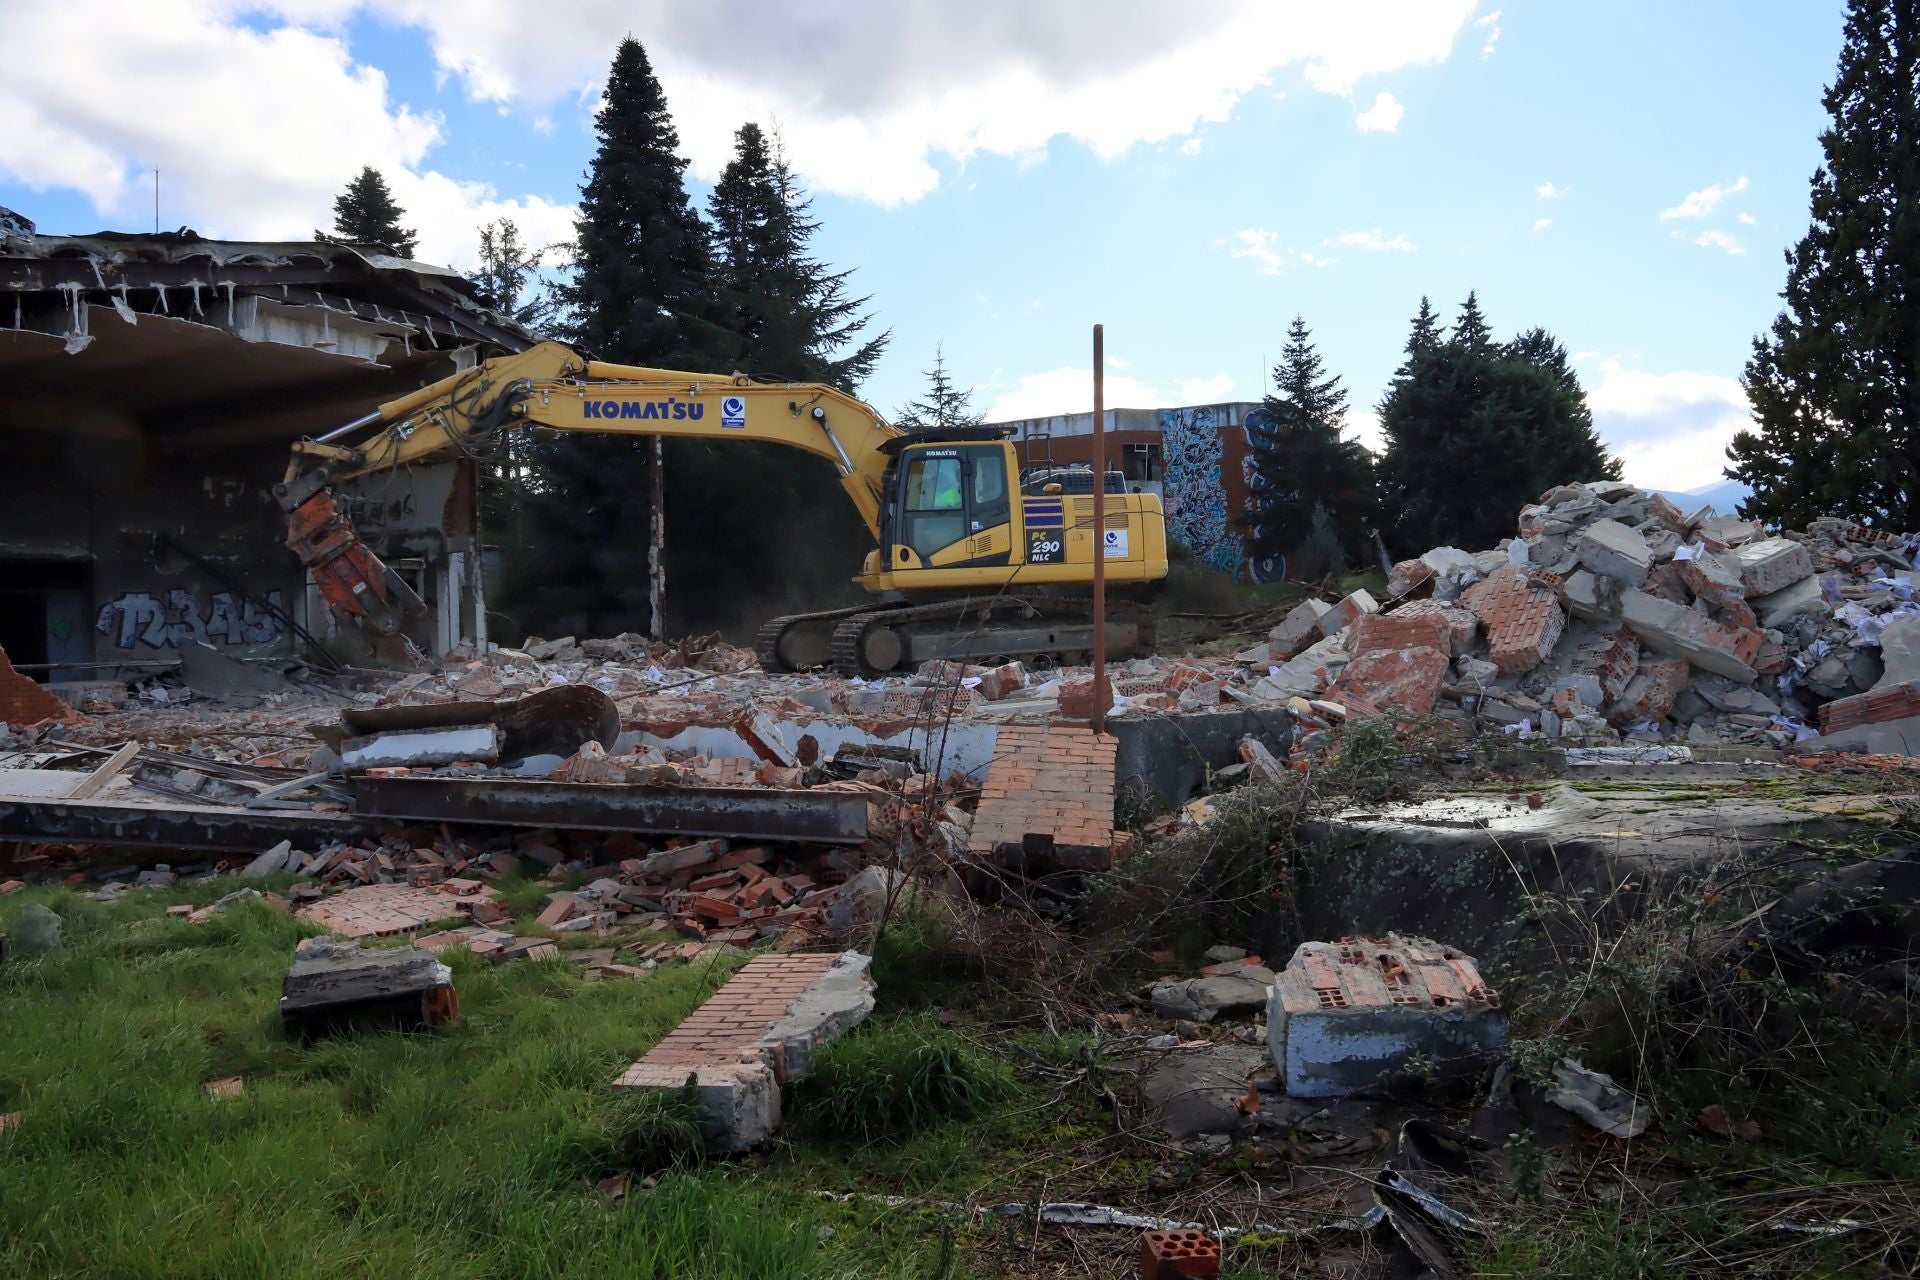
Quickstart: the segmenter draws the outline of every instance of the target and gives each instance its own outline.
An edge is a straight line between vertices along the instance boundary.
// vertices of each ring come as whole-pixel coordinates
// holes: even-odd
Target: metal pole
[[[1106,673],[1105,542],[1105,463],[1103,324],[1093,326],[1093,415],[1092,436],[1094,471],[1092,548],[1093,552],[1093,706],[1090,722],[1091,731],[1097,735],[1104,731],[1104,720],[1111,701]]]
[[[665,540],[664,491],[664,454],[662,437],[654,436],[648,441],[647,472],[649,491],[648,588],[652,638],[658,642],[666,639],[664,612],[665,592],[664,544]]]

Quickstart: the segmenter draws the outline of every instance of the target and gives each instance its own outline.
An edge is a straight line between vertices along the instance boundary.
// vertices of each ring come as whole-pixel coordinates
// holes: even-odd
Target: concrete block
[[[1560,597],[1568,612],[1574,617],[1584,621],[1602,623],[1617,621],[1620,615],[1618,591],[1619,579],[1603,579],[1583,568],[1571,574],[1560,586]]]
[[[1888,622],[1882,632],[1880,649],[1885,671],[1873,686],[1873,690],[1908,684],[1920,679],[1920,616],[1909,615],[1897,617]]]
[[[1748,597],[1762,596],[1781,591],[1814,574],[1811,554],[1805,545],[1782,538],[1770,538],[1739,546],[1729,553],[1740,574]]]
[[[1317,599],[1309,599],[1299,604],[1268,634],[1267,655],[1274,662],[1285,662],[1306,649],[1320,634],[1320,620],[1335,606]]]
[[[1322,635],[1331,638],[1357,621],[1361,616],[1378,612],[1379,606],[1372,596],[1363,588],[1351,593],[1322,615],[1317,624]]]
[[[251,861],[240,873],[242,879],[250,881],[260,881],[285,868],[292,852],[290,841],[283,840]]]
[[[1600,519],[1587,526],[1574,540],[1572,548],[1581,565],[1597,575],[1615,578],[1632,587],[1639,587],[1644,583],[1653,563],[1653,552],[1641,534],[1635,529],[1610,519]]]
[[[1385,937],[1302,943],[1271,989],[1267,1009],[1269,1049],[1291,1097],[1341,1097],[1373,1086],[1417,1057],[1430,1060],[1444,1077],[1477,1074],[1505,1052],[1508,1025],[1496,993],[1483,981],[1473,958],[1429,940],[1389,933]]]
[[[1687,659],[1693,666],[1749,684],[1758,676],[1752,663],[1765,637],[1760,632],[1724,627],[1694,609],[1635,590],[1627,590],[1622,599],[1623,621],[1645,646],[1655,652]]]

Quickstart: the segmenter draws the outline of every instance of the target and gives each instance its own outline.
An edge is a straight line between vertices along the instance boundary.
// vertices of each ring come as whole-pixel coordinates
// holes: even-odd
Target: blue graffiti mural
[[[1234,574],[1240,570],[1246,555],[1242,541],[1230,518],[1222,473],[1223,451],[1216,408],[1202,407],[1160,410],[1159,424],[1163,439],[1164,471],[1164,501],[1169,538],[1187,548],[1195,557],[1223,572]]]
[[[94,629],[118,648],[131,649],[137,644],[154,649],[179,646],[189,640],[228,645],[256,645],[277,641],[284,633],[282,593],[277,590],[266,592],[267,610],[253,600],[223,591],[204,601],[192,591],[175,588],[158,595],[147,592],[128,592],[104,604],[98,612]]]

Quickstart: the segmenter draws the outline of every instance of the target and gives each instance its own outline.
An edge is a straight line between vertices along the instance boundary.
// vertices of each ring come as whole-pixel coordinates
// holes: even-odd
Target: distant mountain
[[[1688,513],[1710,503],[1718,514],[1735,514],[1740,503],[1751,497],[1751,488],[1738,480],[1725,479],[1685,491],[1653,490],[1668,498]]]

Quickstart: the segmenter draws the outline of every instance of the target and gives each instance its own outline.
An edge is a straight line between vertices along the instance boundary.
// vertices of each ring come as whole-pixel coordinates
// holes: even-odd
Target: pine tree
[[[1774,524],[1798,526],[1819,515],[1846,515],[1873,525],[1905,531],[1920,528],[1920,93],[1920,0],[1850,0],[1837,73],[1823,100],[1832,122],[1821,136],[1825,162],[1811,180],[1811,228],[1788,255],[1783,309],[1767,334],[1756,337],[1744,379],[1756,426],[1734,437],[1727,474],[1753,487],[1742,514]]]
[[[1303,558],[1302,574],[1317,576],[1345,563],[1344,549],[1358,549],[1367,537],[1372,495],[1371,458],[1357,442],[1342,437],[1349,400],[1337,376],[1328,374],[1302,317],[1295,316],[1274,373],[1275,388],[1247,423],[1252,475],[1244,524],[1249,536],[1249,550],[1257,559],[1293,555]]]
[[[925,373],[929,391],[924,399],[910,401],[895,414],[894,425],[908,432],[928,432],[977,426],[984,422],[984,416],[972,408],[972,390],[960,388],[945,369],[943,344],[936,344],[936,358],[933,368]]]
[[[334,202],[334,226],[329,238],[353,245],[377,246],[398,257],[412,259],[417,251],[417,237],[414,231],[400,227],[404,212],[395,201],[382,175],[373,166],[365,166]],[[329,234],[316,232],[317,239]]]
[[[1379,463],[1377,493],[1381,524],[1391,530],[1400,555],[1414,555],[1441,544],[1482,550],[1513,534],[1516,511],[1547,488],[1569,481],[1619,478],[1619,461],[1608,456],[1595,430],[1583,391],[1562,346],[1541,328],[1527,331],[1506,344],[1495,343],[1474,295],[1470,295],[1451,334],[1440,335],[1424,298],[1403,360],[1379,408],[1386,447]]]
[[[678,140],[664,96],[640,43],[628,38],[617,49],[596,123],[598,146],[582,190],[573,278],[556,292],[568,312],[562,335],[597,358],[620,363],[699,371],[729,369],[738,350],[719,302],[709,232],[686,196]],[[531,446],[532,475],[524,501],[528,539],[509,560],[504,605],[529,629],[546,634],[599,634],[650,630],[647,559],[653,438],[579,433],[541,434]]]

